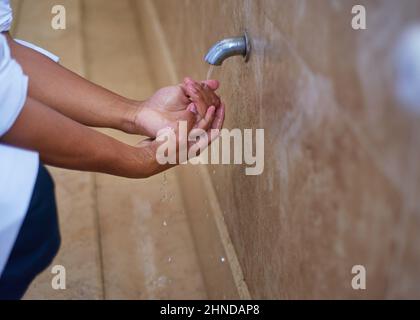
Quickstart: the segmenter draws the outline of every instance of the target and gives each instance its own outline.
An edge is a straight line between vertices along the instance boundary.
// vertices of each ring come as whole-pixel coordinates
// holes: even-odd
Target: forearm
[[[139,103],[125,98],[95,84],[83,78],[69,70],[63,67],[41,54],[16,42],[8,35],[7,36],[12,55],[19,63],[22,67],[24,71],[29,77],[29,90],[28,95],[72,119],[78,122],[89,126],[115,128],[129,133],[132,129],[135,113]]]
[[[31,98],[28,98],[21,113],[11,129],[1,138],[0,142],[24,148],[38,151],[42,160],[47,164],[64,168],[98,172],[133,178],[147,177],[165,169],[157,164],[155,157],[156,145],[152,145],[147,148],[137,148],[126,145],[114,139],[78,123],[62,115],[54,110]]]

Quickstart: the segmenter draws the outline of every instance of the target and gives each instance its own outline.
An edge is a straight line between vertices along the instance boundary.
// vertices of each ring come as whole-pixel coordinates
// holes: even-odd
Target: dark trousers
[[[60,245],[60,237],[53,181],[49,173],[42,164],[39,167],[37,178],[27,214],[21,228],[0,280],[0,299],[16,300],[22,298],[29,285],[37,275],[48,267],[57,253]]]

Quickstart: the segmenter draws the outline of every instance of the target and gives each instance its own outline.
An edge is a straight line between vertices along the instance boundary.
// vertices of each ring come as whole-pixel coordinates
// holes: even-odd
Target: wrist
[[[149,171],[150,164],[148,159],[142,155],[142,151],[133,146],[123,143],[112,138],[110,138],[106,144],[102,144],[101,148],[98,151],[96,158],[97,171],[113,175],[129,178],[144,178],[149,176]]]
[[[124,176],[131,178],[147,178],[165,170],[165,166],[161,166],[156,159],[156,154],[157,148],[159,144],[154,141],[145,146],[137,147],[125,145],[125,152],[123,157],[119,157],[120,161],[120,165],[125,172]]]
[[[124,132],[131,134],[142,134],[141,124],[139,122],[140,119],[139,115],[144,107],[144,103],[145,102],[141,101],[130,100],[124,103],[124,110],[122,113],[122,117],[120,120],[120,127],[118,128]]]

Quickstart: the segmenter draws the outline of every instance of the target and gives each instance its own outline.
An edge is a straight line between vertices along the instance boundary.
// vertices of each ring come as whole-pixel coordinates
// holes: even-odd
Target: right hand
[[[186,136],[180,136],[178,126],[174,129],[177,137],[177,151],[179,151],[179,147],[187,145],[188,152],[194,148],[194,154],[198,156],[199,154],[198,150],[204,151],[220,134],[220,130],[222,129],[225,117],[225,107],[223,103],[221,103],[220,107],[216,109],[213,105],[207,111],[204,117],[192,127],[187,126],[188,135]],[[149,138],[144,140],[137,144],[137,148],[144,148],[147,153],[156,152],[156,151],[160,144],[156,139]],[[156,165],[152,175],[165,170],[173,166],[174,165],[168,165],[166,166]],[[200,128],[204,134],[199,137],[196,141],[189,141],[188,136],[195,136]],[[156,154],[154,154],[154,160],[156,163]],[[178,153],[176,159],[179,160]]]

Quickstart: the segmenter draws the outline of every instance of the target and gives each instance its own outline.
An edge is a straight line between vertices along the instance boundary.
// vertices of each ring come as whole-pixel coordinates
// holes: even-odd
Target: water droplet
[[[223,257],[220,258],[220,259],[223,264],[225,262],[225,258]]]
[[[155,281],[155,287],[164,287],[169,281],[169,279],[165,276],[161,276],[156,280]]]
[[[168,257],[168,263],[171,263],[172,261],[172,257]]]
[[[165,219],[163,222],[163,226],[165,226],[166,228],[167,224],[166,220]]]

